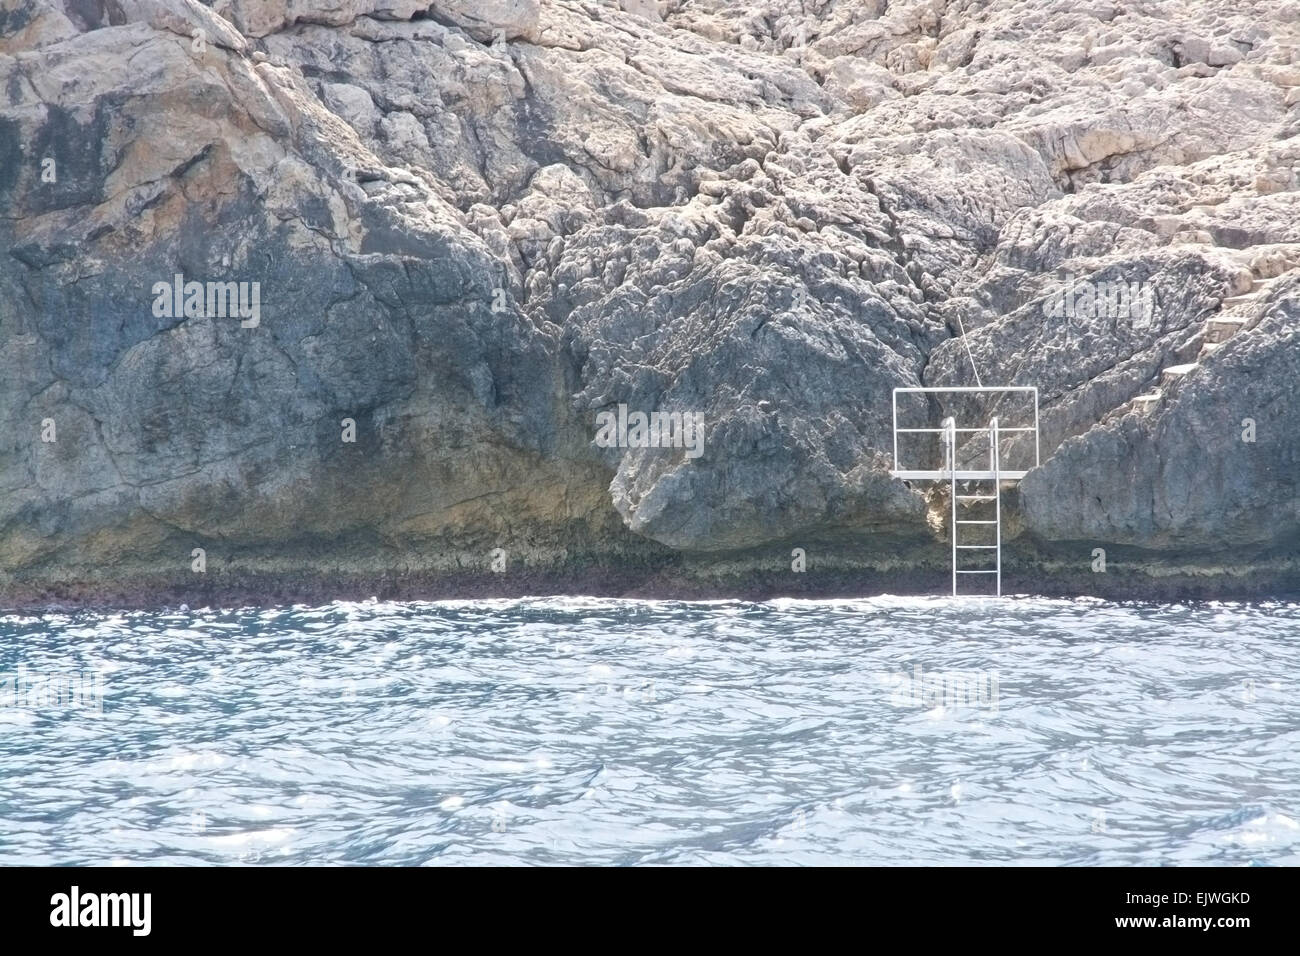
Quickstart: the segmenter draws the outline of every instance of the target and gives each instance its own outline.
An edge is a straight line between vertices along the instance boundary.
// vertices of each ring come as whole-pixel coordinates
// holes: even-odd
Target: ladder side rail
[[[958,532],[957,515],[956,484],[956,440],[955,417],[949,417],[944,424],[949,428],[945,439],[946,453],[950,477],[951,541],[952,596],[957,597],[957,536]]]
[[[994,417],[991,423],[992,470],[994,474],[994,488],[996,548],[995,552],[996,562],[996,590],[997,596],[1001,597],[1001,515],[1000,496],[1001,492],[1000,481],[1000,436],[998,419]]]

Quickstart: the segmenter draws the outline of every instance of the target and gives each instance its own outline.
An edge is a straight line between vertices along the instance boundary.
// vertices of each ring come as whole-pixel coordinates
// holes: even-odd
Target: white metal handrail
[[[898,433],[946,433],[953,431],[960,433],[986,433],[989,428],[961,428],[955,429],[947,427],[939,428],[903,428],[897,429]],[[1002,428],[1002,432],[1022,432],[1035,431],[1036,429],[1031,426]]]
[[[969,394],[1021,393],[1033,395],[1033,426],[1000,427],[999,433],[1023,433],[1034,432],[1035,468],[1041,464],[1039,395],[1037,386],[944,386],[918,387],[897,387],[893,389],[892,400],[893,435],[893,472],[904,472],[899,463],[898,435],[903,434],[965,434],[983,433],[988,430],[988,426],[977,428],[956,428],[955,418],[950,424],[947,418],[940,428],[898,428],[898,396],[906,394],[939,394],[946,393]],[[915,475],[914,471],[908,469],[908,476]],[[924,473],[924,468],[915,471]]]

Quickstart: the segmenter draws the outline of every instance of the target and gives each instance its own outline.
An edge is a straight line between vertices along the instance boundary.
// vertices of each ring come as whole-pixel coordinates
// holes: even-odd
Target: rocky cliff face
[[[891,390],[916,385],[1037,385],[1041,394],[1041,461],[1016,494],[1007,570],[1025,589],[1149,592],[1155,577],[1226,591],[1294,586],[1300,538],[1300,5],[1295,2],[724,0],[355,0],[312,4],[271,0],[6,0],[0,17],[0,604],[64,598],[139,601],[180,594],[277,597],[348,591],[438,593],[535,588],[784,591],[920,586],[946,565],[941,496],[892,478]],[[704,421],[702,446],[636,447],[636,415]],[[927,422],[990,409],[934,402],[920,410]],[[1096,547],[1112,549],[1107,575],[1090,573]],[[807,552],[807,574],[790,571],[794,547]],[[623,415],[611,443],[599,425]]]

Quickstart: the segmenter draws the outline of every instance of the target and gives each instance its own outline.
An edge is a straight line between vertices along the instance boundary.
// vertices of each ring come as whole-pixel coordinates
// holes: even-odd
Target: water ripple
[[[1166,606],[1079,600],[958,601],[888,597],[867,600],[679,603],[578,598],[420,604],[338,603],[322,607],[0,617],[0,673],[102,675],[102,715],[81,703],[0,699],[0,859],[7,863],[832,863],[1297,864],[1300,860],[1299,606],[1283,604]]]

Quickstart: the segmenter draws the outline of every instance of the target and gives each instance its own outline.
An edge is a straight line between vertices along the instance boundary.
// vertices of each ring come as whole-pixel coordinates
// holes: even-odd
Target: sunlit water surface
[[[0,671],[25,673],[0,702],[0,863],[485,864],[512,863],[837,863],[1300,864],[1300,605],[1122,605],[1096,601],[877,599],[840,602],[688,603],[566,599],[418,604],[369,603],[259,610],[0,617]],[[57,703],[30,691],[46,674],[100,673],[102,714],[91,699]]]

